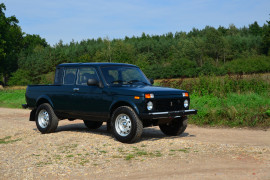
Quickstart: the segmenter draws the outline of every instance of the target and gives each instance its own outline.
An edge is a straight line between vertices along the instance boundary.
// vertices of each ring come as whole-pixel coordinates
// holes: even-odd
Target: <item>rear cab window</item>
[[[57,85],[62,85],[63,83],[63,77],[64,73],[63,68],[57,68],[55,74],[54,84]]]

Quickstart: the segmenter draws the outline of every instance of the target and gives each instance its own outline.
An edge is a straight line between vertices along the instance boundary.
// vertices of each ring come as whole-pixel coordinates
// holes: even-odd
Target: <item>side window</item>
[[[77,79],[77,84],[80,85],[87,85],[87,80],[90,79],[95,79],[99,80],[97,73],[94,67],[83,67],[79,69],[79,71]]]
[[[103,73],[105,77],[108,84],[112,84],[117,81],[119,80],[119,73],[117,69],[108,69],[104,68],[103,71]]]
[[[59,85],[63,84],[63,69],[61,68],[57,68],[55,74],[55,79],[54,84]]]
[[[71,85],[75,84],[75,80],[77,68],[65,68],[65,74],[64,81],[64,85]]]

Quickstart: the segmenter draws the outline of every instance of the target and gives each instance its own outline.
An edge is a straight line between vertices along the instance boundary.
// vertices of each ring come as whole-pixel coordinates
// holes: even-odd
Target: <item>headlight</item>
[[[147,108],[149,111],[153,109],[153,104],[150,100],[147,104]]]
[[[184,103],[184,107],[187,108],[188,108],[189,104],[188,100],[185,100]]]

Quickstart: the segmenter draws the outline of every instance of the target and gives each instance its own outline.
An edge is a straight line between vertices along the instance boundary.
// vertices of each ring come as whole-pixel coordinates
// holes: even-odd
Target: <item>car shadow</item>
[[[55,132],[56,133],[57,133],[65,131],[79,132],[84,133],[91,133],[101,135],[109,136],[113,138],[112,133],[113,132],[107,131],[107,128],[106,123],[103,123],[103,124],[100,128],[96,129],[90,130],[82,123],[78,123],[76,124],[59,125]],[[194,135],[192,135],[187,132],[185,132],[178,136],[168,136],[162,133],[160,130],[153,127],[148,127],[143,129],[143,134],[142,132],[141,140],[139,140],[139,142],[144,141],[154,141],[162,139],[174,139],[186,137],[197,137]],[[36,128],[34,130],[38,131]]]

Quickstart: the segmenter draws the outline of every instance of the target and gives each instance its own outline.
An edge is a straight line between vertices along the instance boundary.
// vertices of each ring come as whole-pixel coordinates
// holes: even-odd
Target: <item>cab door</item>
[[[97,71],[94,67],[90,66],[85,66],[87,67],[81,67],[78,69],[76,85],[76,90],[74,105],[77,116],[83,118],[88,117],[89,119],[87,120],[101,120],[104,115],[102,111],[103,107],[103,89],[97,86],[88,86],[87,84],[87,80],[90,79],[95,79],[99,81],[100,81]]]
[[[60,83],[55,88],[53,92],[50,96],[52,96],[51,98],[55,107],[55,111],[61,113],[63,116],[70,115],[74,114],[74,98],[76,86],[76,78],[77,68],[71,67],[66,67],[61,71],[63,71],[63,75]]]

